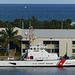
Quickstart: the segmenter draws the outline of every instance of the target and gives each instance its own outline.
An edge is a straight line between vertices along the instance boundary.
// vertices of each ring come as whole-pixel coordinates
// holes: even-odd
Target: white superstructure
[[[46,50],[46,46],[41,46],[37,45],[39,46],[31,46],[29,50],[28,48],[28,53],[27,60],[32,60],[30,59],[35,60],[57,60],[58,58],[58,57],[57,53],[48,53]]]

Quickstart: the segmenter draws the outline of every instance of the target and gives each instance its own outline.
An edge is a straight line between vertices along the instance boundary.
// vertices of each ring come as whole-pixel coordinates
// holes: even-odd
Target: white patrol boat
[[[64,67],[73,66],[71,67],[75,66],[75,59],[72,59],[66,56],[66,55],[62,58],[60,59],[56,53],[49,53],[45,50],[46,48],[46,46],[31,46],[30,49],[26,50],[25,49],[25,53],[23,57],[22,57],[18,60],[7,60],[5,61],[1,60],[0,63],[0,67],[9,67],[7,66],[12,67]]]

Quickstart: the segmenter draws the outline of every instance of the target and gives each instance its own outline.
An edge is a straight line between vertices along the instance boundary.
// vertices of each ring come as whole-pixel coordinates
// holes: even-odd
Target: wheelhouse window
[[[59,49],[52,49],[52,53],[59,53]]]
[[[36,48],[33,49],[36,50]]]
[[[31,48],[30,48],[31,50],[33,49]]]
[[[50,49],[46,49],[45,52],[46,50],[49,54],[50,53]]]

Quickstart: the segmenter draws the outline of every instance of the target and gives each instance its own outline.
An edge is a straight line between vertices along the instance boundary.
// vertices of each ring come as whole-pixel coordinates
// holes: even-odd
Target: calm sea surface
[[[75,22],[75,4],[0,4],[0,19],[2,19],[4,21],[9,20],[7,21],[12,21],[17,18],[22,18],[27,19],[32,17],[30,16],[34,16],[37,17],[38,20],[53,20],[51,19],[63,20],[64,18],[64,20],[68,18],[71,18],[73,22],[74,20]]]
[[[63,68],[51,67],[0,67],[0,75],[75,75],[75,67],[67,67]]]

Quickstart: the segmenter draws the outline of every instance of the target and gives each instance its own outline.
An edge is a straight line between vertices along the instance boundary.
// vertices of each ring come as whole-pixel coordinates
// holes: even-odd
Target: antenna
[[[35,36],[34,38],[33,28],[34,27],[30,25],[29,28],[29,39],[30,45],[33,44],[33,43],[36,38]],[[31,23],[30,22],[30,24],[31,24]]]
[[[34,36],[33,31],[33,26],[30,25],[29,28],[29,40],[32,40],[33,38],[33,34]]]

